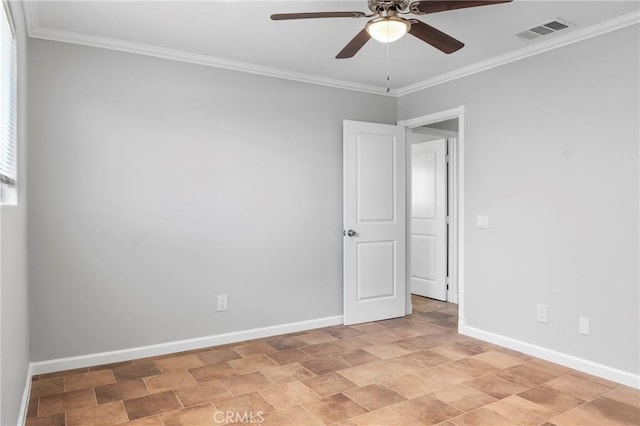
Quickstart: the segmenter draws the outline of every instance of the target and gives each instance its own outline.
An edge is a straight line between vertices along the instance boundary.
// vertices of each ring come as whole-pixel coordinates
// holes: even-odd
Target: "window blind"
[[[7,5],[3,0],[2,14],[0,25],[1,68],[0,87],[0,183],[15,187],[16,176],[17,152],[16,112],[17,106],[17,80],[16,75],[17,68],[15,35],[10,15],[7,9]]]

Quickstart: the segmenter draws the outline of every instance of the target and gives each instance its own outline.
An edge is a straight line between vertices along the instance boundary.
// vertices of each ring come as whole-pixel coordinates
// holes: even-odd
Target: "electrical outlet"
[[[227,311],[228,307],[227,306],[227,295],[218,295],[217,298],[217,311]]]
[[[547,324],[548,322],[548,305],[538,304],[537,307],[537,313],[536,311],[537,321],[539,322]]]
[[[583,335],[590,335],[590,323],[588,318],[580,317],[579,318],[579,333]]]

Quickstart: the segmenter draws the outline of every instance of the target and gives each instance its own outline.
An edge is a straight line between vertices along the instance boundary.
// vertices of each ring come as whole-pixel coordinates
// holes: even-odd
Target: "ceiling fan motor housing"
[[[393,10],[400,12],[408,12],[410,5],[410,0],[368,0],[368,6],[371,11],[375,13],[379,13],[384,11]]]

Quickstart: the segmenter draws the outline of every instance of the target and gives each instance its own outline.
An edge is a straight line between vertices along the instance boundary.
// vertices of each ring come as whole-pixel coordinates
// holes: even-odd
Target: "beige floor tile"
[[[268,401],[258,392],[251,392],[245,394],[222,400],[218,400],[214,404],[217,410],[224,412],[239,412],[237,413],[251,412],[256,413],[261,412],[263,413],[273,411],[274,409],[273,405]]]
[[[496,401],[497,399],[476,389],[460,384],[447,389],[434,392],[430,395],[462,411],[467,412],[478,408]]]
[[[344,392],[342,393],[369,411],[377,410],[384,407],[398,403],[406,400],[406,398],[383,385],[379,384],[373,384]]]
[[[595,418],[614,422],[620,424],[640,425],[640,407],[636,406],[635,407],[621,402],[604,397],[601,397],[582,406],[581,408],[587,411]]]
[[[533,358],[522,364],[524,366],[531,369],[537,370],[552,376],[557,377],[572,371],[572,370],[566,367],[541,359]]]
[[[262,416],[263,420],[262,425],[267,426],[298,425],[303,426],[319,426],[325,424],[316,417],[300,406],[296,406],[281,410],[264,413]]]
[[[451,419],[450,422],[457,426],[518,426],[518,424],[489,410],[483,408],[479,409],[458,417]]]
[[[303,346],[298,349],[302,351],[313,357],[320,357],[330,355],[341,352],[344,352],[346,349],[337,342],[325,342],[311,345]]]
[[[205,364],[215,364],[240,358],[240,356],[230,348],[223,348],[221,349],[215,349],[207,351],[200,352],[195,355]]]
[[[303,352],[296,348],[293,348],[270,353],[267,356],[273,360],[279,365],[284,365],[292,363],[298,363],[306,361],[313,359],[311,356]]]
[[[256,355],[248,357],[232,360],[227,363],[239,372],[239,373],[243,374],[256,371],[266,367],[272,367],[277,365],[274,361],[265,355]]]
[[[439,400],[428,395],[403,402],[394,406],[394,409],[424,424],[431,425],[442,422],[462,414],[463,412]]]
[[[602,397],[558,416],[551,420],[552,423],[559,426],[578,425],[592,426],[619,425],[636,425],[640,424],[640,408],[631,406],[617,401]]]
[[[83,373],[79,373],[67,376],[64,376],[64,385],[65,391],[70,391],[91,388],[97,386],[115,383],[115,379],[112,370],[100,370]]]
[[[26,419],[25,426],[65,426],[65,413],[59,413],[54,415],[45,417],[34,417]]]
[[[171,411],[160,414],[164,426],[192,426],[196,425],[201,426],[214,425],[219,424],[215,422],[216,409],[212,404],[209,403],[198,406]]]
[[[131,420],[150,416],[164,412],[182,408],[181,404],[173,392],[169,391],[159,393],[137,398],[126,400],[124,401],[124,405],[129,418]]]
[[[312,345],[322,343],[331,342],[335,342],[339,340],[337,338],[327,333],[320,331],[313,331],[308,333],[296,336],[298,340],[302,341],[306,345]]]
[[[359,386],[365,386],[377,382],[381,382],[393,377],[394,376],[374,365],[376,363],[370,363],[337,371],[338,373],[352,382]]]
[[[619,402],[625,403],[633,407],[640,407],[640,390],[632,388],[625,386],[620,386],[604,394],[603,397],[615,400]]]
[[[397,345],[390,343],[378,345],[368,346],[362,349],[382,359],[387,359],[401,356],[410,353],[410,351]]]
[[[307,369],[317,375],[320,375],[335,371],[342,370],[348,368],[349,366],[343,362],[331,356],[326,357],[318,358],[302,362],[300,364]]]
[[[381,359],[361,349],[358,349],[349,351],[336,354],[334,354],[333,357],[347,364],[351,367],[371,363]]]
[[[316,399],[321,397],[300,381],[290,381],[292,382],[277,383],[264,388],[260,390],[260,394],[264,396],[276,409],[280,409],[297,405]]]
[[[455,361],[449,365],[458,370],[470,376],[475,377],[479,377],[490,374],[498,370],[499,369],[483,361],[479,360],[474,357],[470,357],[461,360]]]
[[[153,375],[161,374],[160,369],[156,366],[154,362],[134,362],[134,365],[129,365],[118,367],[113,369],[113,373],[117,381],[123,381],[135,379]]]
[[[387,360],[379,361],[369,364],[372,368],[378,368],[386,372],[393,377],[403,376],[409,374],[414,374],[424,369],[420,366],[407,359],[403,359],[401,356],[396,358],[389,359]]]
[[[556,415],[576,407],[584,403],[585,401],[560,392],[546,385],[541,385],[520,393],[517,395],[520,397],[528,400],[546,408],[551,414]]]
[[[448,344],[436,346],[429,349],[432,352],[443,356],[449,359],[454,360],[458,360],[466,358],[477,354],[477,352],[460,345],[454,343],[452,344]]]
[[[154,361],[158,368],[164,373],[176,370],[185,370],[204,366],[204,364],[196,354],[191,354],[174,357]]]
[[[443,387],[413,374],[403,376],[395,377],[384,381],[381,383],[408,399],[412,399],[429,394],[442,389]]]
[[[280,382],[286,382],[299,380],[302,381],[316,376],[315,374],[300,365],[300,364],[295,363],[282,366],[264,368],[259,371],[275,383]]]
[[[212,364],[188,370],[194,379],[199,383],[226,378],[239,375],[238,371],[226,363],[219,363],[217,364]]]
[[[386,407],[353,418],[352,421],[356,424],[363,426],[418,426],[423,424],[405,415],[391,407]]]
[[[528,388],[493,375],[488,375],[465,382],[464,384],[490,395],[498,399],[501,399],[526,390]]]
[[[234,395],[238,395],[259,390],[271,384],[271,381],[259,372],[255,372],[242,375],[221,379],[222,384]]]
[[[102,404],[107,402],[125,400],[139,397],[147,395],[149,393],[142,379],[134,379],[132,380],[123,381],[107,385],[99,386],[94,389],[98,404]]]
[[[345,338],[340,339],[340,345],[344,347],[346,351],[351,350],[361,349],[368,346],[371,346],[371,344],[357,336],[353,337]]]
[[[61,377],[55,377],[47,379],[42,379],[37,381],[33,381],[31,385],[31,389],[30,398],[37,398],[43,396],[60,393],[64,392],[64,379],[61,375]]]
[[[236,346],[231,347],[231,349],[243,358],[250,357],[257,355],[266,354],[274,351],[275,350],[272,346],[265,342],[258,342],[254,343],[250,343],[242,345]]]
[[[122,401],[115,401],[95,406],[71,410],[66,413],[66,422],[67,426],[88,426],[111,425],[125,422],[129,420]]]
[[[526,388],[531,388],[549,381],[553,379],[553,375],[540,371],[529,368],[524,365],[519,365],[495,372],[494,375],[522,386]]]
[[[159,415],[147,417],[118,424],[118,426],[164,426],[161,419]]]
[[[503,369],[515,366],[521,364],[526,361],[519,358],[497,351],[489,351],[470,357],[470,359],[478,360],[488,364],[498,369]]]
[[[442,364],[446,363],[451,362],[451,359],[436,353],[430,350],[422,350],[417,352],[416,352],[400,357],[401,360],[406,360],[411,362],[423,368],[428,368],[436,366]]]
[[[193,386],[176,390],[175,392],[184,407],[188,407],[201,404],[210,401],[216,402],[215,401],[229,398],[233,395],[217,380],[207,382]]]
[[[484,408],[509,419],[524,426],[533,425],[539,425],[552,417],[552,413],[545,408],[526,399],[513,395],[488,405]]]
[[[44,417],[74,409],[97,405],[93,389],[84,389],[80,390],[67,392],[40,397],[38,408],[38,417]]]
[[[549,387],[561,392],[586,401],[591,400],[609,391],[609,387],[602,385],[568,374],[566,374],[550,381],[547,384]]]
[[[469,374],[454,367],[451,362],[447,364],[444,364],[434,367],[422,370],[415,375],[428,380],[436,385],[438,385],[442,388],[448,387],[468,381],[474,378],[474,376]]]
[[[571,370],[568,374],[576,377],[582,379],[601,385],[610,389],[613,389],[619,386],[619,384],[603,378],[598,377],[579,371]]]
[[[326,424],[334,423],[352,418],[358,416],[367,412],[368,411],[344,395],[342,394],[338,394],[326,397],[319,400],[312,401],[302,405],[303,407]]]
[[[314,378],[303,381],[305,385],[322,397],[340,393],[346,390],[352,389],[358,386],[338,373],[333,372],[323,375],[314,377]]]
[[[363,333],[369,333],[388,330],[388,328],[377,323],[365,323],[361,324],[351,325],[350,327],[354,328]]]
[[[275,349],[279,351],[300,347],[305,345],[305,343],[294,336],[282,336],[271,339],[266,342]]]
[[[401,339],[391,334],[389,329],[370,333],[366,333],[359,336],[358,337],[363,340],[373,345],[379,345],[388,343],[396,341]]]
[[[143,378],[143,380],[150,394],[151,393],[155,393],[187,387],[196,385],[196,381],[188,371],[184,370],[175,370],[167,373]]]

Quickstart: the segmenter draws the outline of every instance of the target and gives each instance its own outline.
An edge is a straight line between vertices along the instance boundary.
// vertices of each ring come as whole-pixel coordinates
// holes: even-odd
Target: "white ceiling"
[[[366,1],[228,1],[77,1],[61,2],[57,1],[27,2],[27,21],[31,37],[61,40],[151,54],[165,52],[156,56],[191,58],[193,62],[206,63],[274,75],[280,74],[297,79],[322,82],[380,92],[385,87],[386,69],[386,45],[371,40],[354,58],[338,60],[333,58],[351,38],[365,26],[366,18],[340,18],[272,22],[268,17],[273,13],[320,11],[360,11],[369,12]],[[535,52],[537,47],[558,45],[576,35],[593,33],[598,28],[610,28],[622,22],[638,21],[639,1],[530,1],[516,0],[511,3],[423,15],[418,18],[464,42],[466,46],[458,52],[447,55],[409,35],[389,45],[391,85],[395,93],[431,80],[501,58],[523,56],[523,52]],[[513,34],[559,17],[574,23],[574,27],[531,41],[523,41]]]

